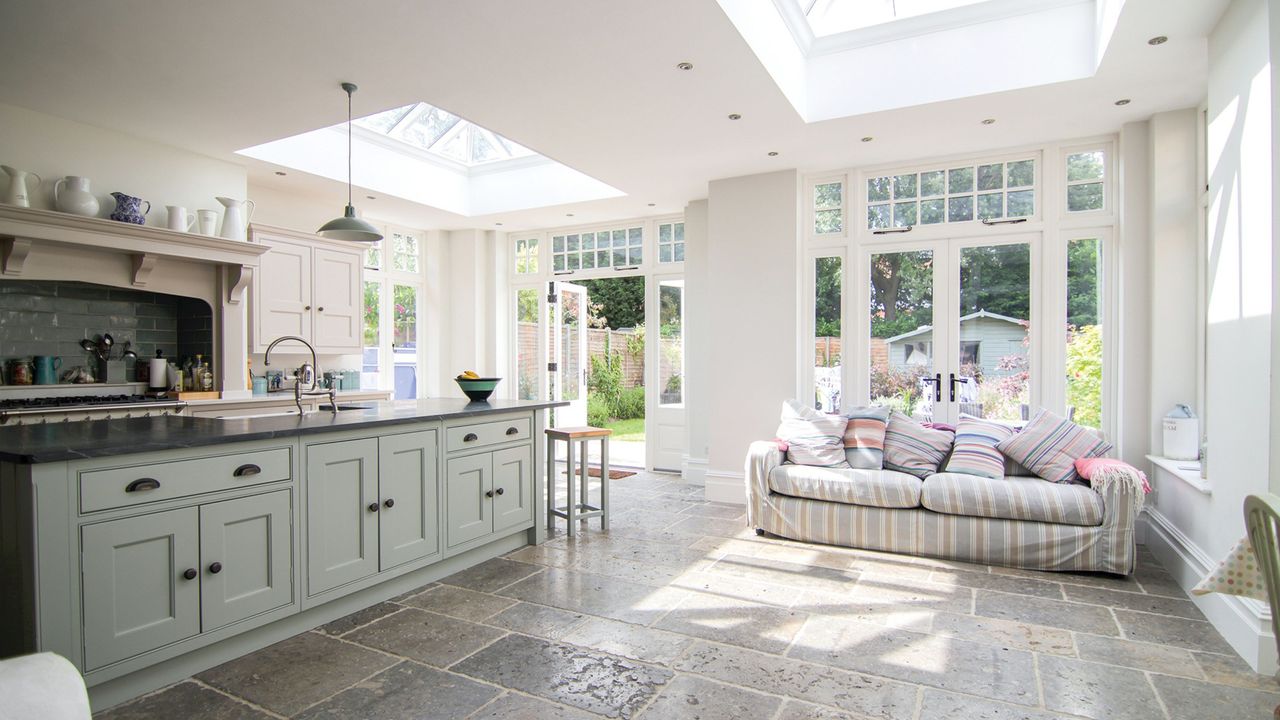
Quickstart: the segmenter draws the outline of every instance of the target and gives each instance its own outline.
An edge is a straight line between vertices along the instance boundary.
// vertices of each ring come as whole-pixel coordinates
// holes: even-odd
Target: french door
[[[685,285],[683,276],[659,276],[647,283],[646,318],[647,333],[646,344],[647,405],[646,440],[647,467],[653,469],[679,471],[687,454],[685,407],[684,317]]]
[[[588,308],[586,287],[566,282],[552,282],[548,300],[554,299],[554,303],[548,303],[551,317],[551,358],[549,368],[551,379],[551,400],[569,402],[567,407],[555,408],[555,427],[577,427],[587,425],[587,381],[588,359],[587,314]]]
[[[954,423],[962,417],[976,417],[1011,423],[1023,422],[1040,400],[1038,369],[1040,328],[1033,321],[1038,309],[1040,234],[1021,234],[992,239],[956,239],[915,243],[897,241],[862,245],[856,325],[868,351],[858,355],[855,388],[868,403],[891,406],[922,422]]]

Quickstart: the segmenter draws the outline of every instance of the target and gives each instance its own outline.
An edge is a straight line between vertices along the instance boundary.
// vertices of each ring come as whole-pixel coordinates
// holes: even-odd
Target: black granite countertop
[[[49,423],[0,427],[0,462],[35,464],[271,439],[296,437],[304,435],[470,417],[509,412],[536,410],[567,405],[562,402],[499,400],[477,403],[459,399],[425,399],[371,404],[368,409],[342,411],[336,414],[324,411],[304,415],[246,418],[157,417]]]

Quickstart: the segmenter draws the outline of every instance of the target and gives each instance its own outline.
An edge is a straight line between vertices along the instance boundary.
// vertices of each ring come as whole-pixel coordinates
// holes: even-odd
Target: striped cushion
[[[848,421],[843,438],[846,458],[850,466],[856,469],[871,469],[878,470],[883,467],[883,449],[890,409],[883,407],[859,407],[843,412]]]
[[[924,481],[921,502],[926,509],[945,514],[1066,524],[1081,526],[1099,526],[1104,516],[1104,502],[1099,494],[1086,485],[1054,483],[1038,478],[1024,477],[987,478],[955,473],[938,473]]]
[[[884,468],[908,473],[923,478],[936,472],[950,450],[954,439],[954,433],[926,428],[895,409],[890,416],[885,438],[884,457]]]
[[[1002,478],[1005,474],[1005,466],[1004,455],[995,447],[998,443],[1010,437],[1015,433],[1011,427],[995,422],[977,419],[961,419],[957,427],[954,448],[944,467],[945,472],[963,473],[990,478]]]
[[[1022,431],[999,443],[998,449],[1042,478],[1056,483],[1070,483],[1078,481],[1079,477],[1074,466],[1075,460],[1084,457],[1101,457],[1111,451],[1112,445],[1101,439],[1092,431],[1045,410],[1041,410]]]
[[[797,465],[781,465],[773,468],[768,475],[768,486],[774,492],[788,496],[882,508],[915,508],[919,506],[922,481],[915,476],[888,470],[849,469],[809,467]]]
[[[787,458],[792,463],[825,467],[849,467],[845,457],[843,437],[847,421],[842,415],[826,415],[795,400],[783,402],[780,424],[775,435],[788,445]]]

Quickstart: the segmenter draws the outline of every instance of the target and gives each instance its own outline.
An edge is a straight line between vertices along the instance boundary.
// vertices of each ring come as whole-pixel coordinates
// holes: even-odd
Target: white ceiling
[[[511,2],[507,0],[370,0],[303,0],[192,2],[156,0],[5,0],[0,8],[0,98],[5,102],[177,146],[248,165],[251,182],[341,203],[346,189],[328,179],[274,176],[274,167],[234,155],[235,150],[341,122],[347,109],[338,82],[356,81],[355,112],[362,115],[418,101],[434,103],[629,194],[623,198],[467,219],[407,203],[395,206],[395,215],[426,227],[459,227],[503,221],[506,231],[678,211],[690,200],[705,197],[708,180],[787,168],[806,172],[907,160],[1114,132],[1123,123],[1200,102],[1205,93],[1206,36],[1229,0],[1127,0],[1109,49],[1095,78],[805,124],[713,0]],[[1157,34],[1171,39],[1157,48],[1145,42]],[[691,72],[674,69],[681,60],[696,64]],[[770,0],[760,0],[761,12],[776,12]],[[1126,108],[1112,105],[1121,97],[1133,99]]]

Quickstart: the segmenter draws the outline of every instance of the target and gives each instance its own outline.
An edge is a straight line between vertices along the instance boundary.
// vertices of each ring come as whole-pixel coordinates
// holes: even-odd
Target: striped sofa
[[[909,474],[887,470],[832,469],[785,463],[775,442],[753,442],[746,462],[748,522],[755,530],[797,540],[1032,569],[1060,571],[1098,571],[1119,574],[1131,574],[1135,561],[1135,521],[1142,500],[1118,483],[1100,492],[1084,484],[1054,484],[1037,477],[1015,476],[993,479],[955,473],[937,473],[922,480]]]

